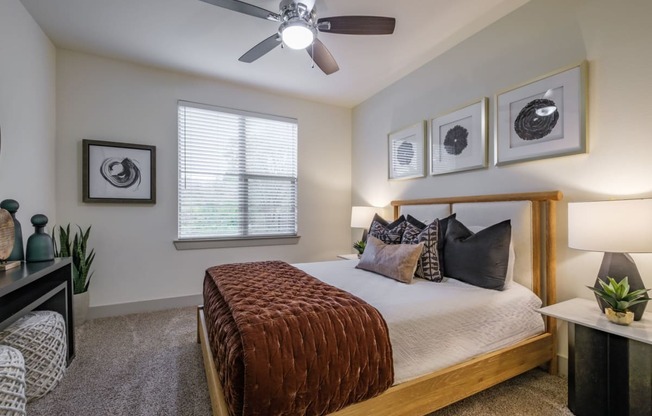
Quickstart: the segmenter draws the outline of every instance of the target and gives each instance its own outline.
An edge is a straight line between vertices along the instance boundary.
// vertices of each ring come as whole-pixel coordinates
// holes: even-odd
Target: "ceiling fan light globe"
[[[309,28],[302,24],[292,24],[284,27],[281,32],[281,37],[284,44],[291,49],[299,50],[304,49],[310,45],[311,45],[314,40],[315,36],[314,32]]]

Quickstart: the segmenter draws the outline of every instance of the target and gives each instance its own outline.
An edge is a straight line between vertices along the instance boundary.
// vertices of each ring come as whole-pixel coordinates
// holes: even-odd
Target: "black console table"
[[[70,258],[58,258],[52,261],[29,263],[22,263],[20,267],[0,272],[0,331],[4,329],[24,315],[33,310],[49,310],[59,312],[64,318],[67,334],[67,364],[69,365],[75,354],[75,348],[74,327],[72,311],[72,267]]]

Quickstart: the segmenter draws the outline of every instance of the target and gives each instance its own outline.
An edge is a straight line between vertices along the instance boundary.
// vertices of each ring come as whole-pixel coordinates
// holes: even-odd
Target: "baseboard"
[[[195,306],[203,303],[203,299],[202,294],[179,297],[169,298],[118,304],[110,305],[94,306],[89,308],[88,319],[91,319],[139,313],[143,313],[184,307]]]
[[[568,358],[560,355],[557,356],[558,360],[558,364],[559,376],[566,378],[568,377]]]

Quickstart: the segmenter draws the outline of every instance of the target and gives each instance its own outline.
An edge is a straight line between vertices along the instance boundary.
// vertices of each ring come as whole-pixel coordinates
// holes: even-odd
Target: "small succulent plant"
[[[587,286],[590,289],[595,292],[598,297],[606,302],[614,312],[627,312],[632,306],[652,300],[647,294],[650,289],[641,289],[630,292],[630,287],[628,281],[628,277],[624,277],[619,283],[611,277],[607,277],[607,283],[601,279],[598,279],[601,288],[597,289],[593,287]]]

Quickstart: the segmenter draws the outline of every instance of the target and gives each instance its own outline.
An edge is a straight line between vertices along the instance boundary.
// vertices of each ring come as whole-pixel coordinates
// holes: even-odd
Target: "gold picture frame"
[[[388,135],[388,146],[389,168],[388,176],[390,180],[419,178],[425,176],[425,122],[421,121],[410,126]]]
[[[587,64],[585,60],[579,64],[564,68],[536,79],[496,94],[495,129],[495,165],[501,165],[583,153],[588,151],[586,131],[587,85]]]
[[[471,103],[431,119],[430,124],[429,147],[430,175],[438,175],[483,168],[487,168],[487,118],[488,98],[484,97]]]

